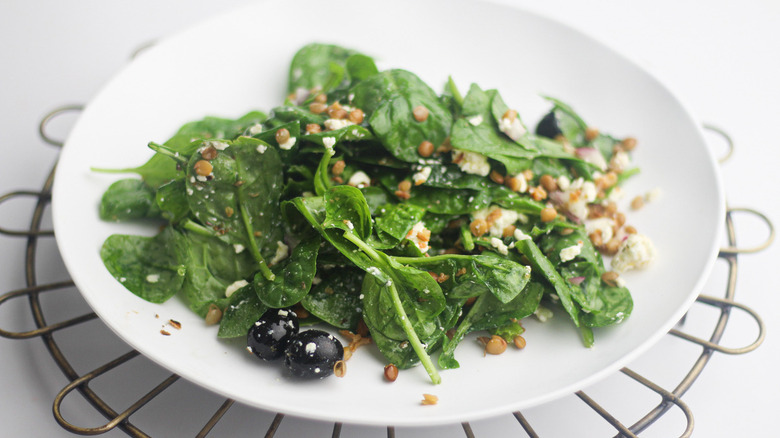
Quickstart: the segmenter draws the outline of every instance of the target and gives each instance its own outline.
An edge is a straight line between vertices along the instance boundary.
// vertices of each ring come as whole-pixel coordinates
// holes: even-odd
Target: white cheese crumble
[[[290,137],[286,142],[282,143],[279,144],[279,147],[284,150],[290,150],[295,144],[297,139],[294,137]]]
[[[481,115],[477,115],[468,119],[469,123],[474,126],[476,126],[480,125],[483,121],[483,117]]]
[[[327,130],[335,130],[347,127],[354,124],[354,123],[347,119],[331,119],[324,120],[323,124]]]
[[[630,156],[624,151],[619,151],[614,154],[610,160],[609,164],[609,168],[617,172],[621,172],[629,167],[631,163],[630,160]]]
[[[354,225],[351,221],[347,220],[345,220],[344,223],[347,227],[350,230],[354,230]]]
[[[370,185],[370,178],[365,172],[361,171],[356,171],[350,178],[348,182],[349,185],[360,188],[366,187]]]
[[[649,265],[656,258],[656,250],[652,242],[647,236],[640,234],[630,234],[621,244],[616,255],[612,260],[611,265],[613,270],[619,273],[632,269],[643,268]]]
[[[528,235],[518,228],[514,230],[514,237],[517,241],[526,240],[531,240],[531,236]]]
[[[305,348],[305,352],[310,355],[313,355],[316,351],[317,347],[315,343],[314,342],[310,342],[306,344]]]
[[[260,123],[256,123],[250,127],[248,131],[250,135],[255,135],[261,133],[264,129],[262,124]]]
[[[421,222],[417,222],[407,234],[406,239],[412,242],[422,253],[426,253],[429,249],[428,240],[424,240],[420,239],[419,235],[426,235],[430,236],[430,231],[427,230],[424,223],[420,221]]]
[[[227,287],[225,291],[225,295],[226,297],[230,297],[234,293],[243,287],[248,285],[248,282],[245,280],[238,280]]]
[[[496,249],[500,254],[504,255],[508,255],[508,249],[507,245],[504,244],[502,240],[496,237],[492,237],[490,241],[492,247]]]
[[[411,177],[415,185],[420,185],[426,182],[430,175],[432,170],[430,166],[425,166],[420,169]]]
[[[328,151],[329,155],[333,155],[335,154],[334,147],[336,143],[336,138],[334,137],[324,137],[322,141],[324,146]]]
[[[267,150],[267,146],[262,144],[259,144],[256,148],[256,149],[258,153],[262,154]]]
[[[482,219],[487,221],[490,227],[488,233],[494,237],[501,237],[505,228],[516,223],[520,219],[520,215],[515,211],[501,208],[495,205],[472,212],[473,219]]]
[[[604,242],[608,242],[614,236],[613,227],[615,224],[614,220],[606,217],[602,217],[597,219],[585,220],[584,223],[586,232],[589,236],[597,231],[600,231],[602,240]]]
[[[505,117],[499,120],[498,126],[501,131],[513,140],[517,141],[520,138],[526,133],[526,129],[518,117],[511,118]]]
[[[219,141],[207,141],[203,143],[203,147],[207,147],[211,146],[220,151],[222,151],[228,148],[229,144],[225,142]]]
[[[579,241],[576,245],[574,245],[561,249],[559,253],[559,256],[562,262],[570,261],[580,254],[583,246],[583,242]]]
[[[646,202],[652,202],[656,200],[661,196],[662,192],[660,188],[655,188],[650,191],[644,195],[644,198]]]
[[[283,260],[288,256],[289,247],[281,241],[277,241],[277,248],[273,258],[269,263],[270,266],[274,265]]]
[[[159,281],[160,277],[158,274],[150,274],[146,276],[146,281],[150,283],[156,283]]]
[[[238,254],[244,251],[245,247],[243,245],[239,244],[235,244],[233,245],[235,253]]]
[[[478,153],[453,149],[453,156],[459,158],[457,164],[462,171],[466,173],[479,175],[482,176],[487,176],[490,172],[490,165],[486,156]]]

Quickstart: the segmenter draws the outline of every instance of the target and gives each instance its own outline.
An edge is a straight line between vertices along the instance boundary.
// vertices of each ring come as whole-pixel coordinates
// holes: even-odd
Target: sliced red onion
[[[583,276],[579,276],[577,277],[572,277],[568,279],[569,282],[575,285],[580,285],[585,279],[585,277]]]
[[[596,149],[596,148],[586,147],[576,149],[576,154],[582,159],[587,162],[596,166],[603,171],[607,169],[607,163],[604,157],[599,150]]]

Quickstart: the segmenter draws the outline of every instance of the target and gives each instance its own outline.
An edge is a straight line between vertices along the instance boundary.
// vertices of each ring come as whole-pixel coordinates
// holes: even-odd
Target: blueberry
[[[536,133],[537,135],[553,139],[557,136],[563,134],[558,124],[558,121],[554,109],[546,115],[541,119],[536,128]]]
[[[264,360],[269,361],[275,360],[281,358],[291,339],[299,330],[299,323],[296,313],[288,309],[270,309],[250,327],[247,337],[247,350]]]
[[[335,363],[343,358],[343,347],[339,340],[324,331],[312,329],[300,332],[292,338],[286,352],[285,363],[287,367],[294,376],[305,378],[323,378],[332,374]]]

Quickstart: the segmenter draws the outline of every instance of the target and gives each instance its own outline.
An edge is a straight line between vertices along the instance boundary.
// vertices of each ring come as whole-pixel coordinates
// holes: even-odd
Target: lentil
[[[418,154],[423,157],[429,157],[433,154],[434,150],[434,146],[430,141],[426,140],[422,142],[421,142],[418,147]]]
[[[364,112],[360,109],[354,109],[349,113],[348,118],[349,121],[356,124],[359,124],[363,122],[365,116]]]
[[[214,325],[218,324],[221,320],[222,316],[222,312],[220,308],[215,304],[211,304],[208,310],[206,315],[205,320],[206,325]]]
[[[334,176],[338,176],[342,174],[344,170],[346,165],[344,160],[339,160],[332,166],[331,171]]]
[[[511,121],[513,121],[517,118],[518,114],[517,110],[509,109],[503,114],[502,118],[507,119]]]
[[[207,147],[201,151],[201,155],[204,159],[208,160],[212,160],[217,157],[218,153],[217,149],[212,146]]]
[[[194,165],[194,169],[196,174],[200,176],[207,176],[211,174],[213,170],[213,167],[209,161],[203,160],[198,160]]]
[[[399,372],[398,368],[393,364],[392,363],[387,365],[384,368],[384,376],[386,380],[390,382],[394,382],[397,379]]]
[[[507,342],[502,337],[497,335],[493,335],[485,344],[485,351],[487,354],[496,355],[501,354],[506,351],[507,346]]]
[[[282,128],[278,130],[277,130],[275,134],[275,139],[279,144],[283,144],[287,142],[290,138],[290,133],[286,128]]]
[[[504,184],[505,179],[503,175],[501,175],[498,171],[494,170],[489,175],[491,180],[498,184]]]
[[[321,93],[316,95],[313,100],[318,103],[326,103],[327,101],[327,97],[326,95]]]
[[[624,139],[623,139],[621,143],[622,147],[627,151],[631,151],[636,148],[637,144],[637,142],[636,138],[632,137],[628,137]]]
[[[607,271],[602,274],[601,279],[604,283],[610,286],[616,286],[617,284],[617,280],[619,276],[619,274],[613,271]]]
[[[644,205],[644,201],[643,197],[639,196],[636,196],[631,202],[631,208],[635,210],[641,209]]]
[[[588,127],[585,132],[585,139],[590,142],[597,138],[599,134],[599,130],[595,128],[589,127]]]
[[[322,130],[321,126],[318,124],[311,123],[306,125],[305,129],[307,133],[307,134],[311,134],[320,133]]]
[[[515,337],[514,336],[513,342],[515,346],[519,349],[522,349],[526,347],[526,341],[524,337],[519,335]]]
[[[402,180],[398,185],[398,189],[405,192],[409,192],[411,190],[412,186],[412,185],[411,181],[407,180]]]
[[[315,114],[320,114],[324,112],[328,109],[328,106],[324,103],[316,102],[314,102],[309,105],[309,111]]]
[[[554,177],[548,174],[545,174],[541,176],[539,181],[542,187],[548,192],[552,192],[558,189],[557,184]]]
[[[550,207],[546,207],[541,210],[540,214],[542,222],[550,222],[556,219],[557,215],[557,210],[556,212],[555,208]]]
[[[487,222],[483,219],[477,219],[472,221],[469,227],[472,234],[476,237],[480,237],[488,231],[489,227]]]
[[[413,110],[413,115],[414,119],[418,122],[425,122],[427,119],[429,115],[429,110],[424,106],[421,105],[416,107]]]

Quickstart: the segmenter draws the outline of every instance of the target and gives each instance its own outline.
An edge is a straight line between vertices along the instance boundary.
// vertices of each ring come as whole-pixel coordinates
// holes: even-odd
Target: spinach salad
[[[637,143],[633,138],[618,139],[592,128],[564,102],[548,97],[552,109],[531,132],[496,90],[485,90],[474,84],[463,94],[450,78],[439,95],[409,70],[378,70],[373,59],[350,49],[324,44],[309,44],[295,54],[289,72],[288,98],[268,113],[254,111],[234,120],[211,117],[185,124],[165,143],[148,143],[155,154],[140,167],[97,171],[141,175],[113,183],[102,197],[99,214],[106,221],[157,221],[163,225],[155,237],[114,234],[105,241],[100,254],[109,272],[135,295],[158,304],[176,295],[210,323],[219,323],[219,338],[246,336],[248,328],[268,309],[297,309],[302,315],[301,324],[324,323],[337,330],[364,331],[389,362],[402,369],[421,363],[434,383],[440,383],[439,369],[457,368],[456,347],[471,332],[484,331],[513,343],[523,332],[522,317],[550,315],[550,307],[561,307],[588,347],[594,343],[593,328],[618,324],[631,314],[633,301],[618,273],[647,263],[653,254],[652,243],[627,224],[615,205],[623,181],[637,172],[628,155]],[[601,254],[615,255],[611,271],[606,268]]]

